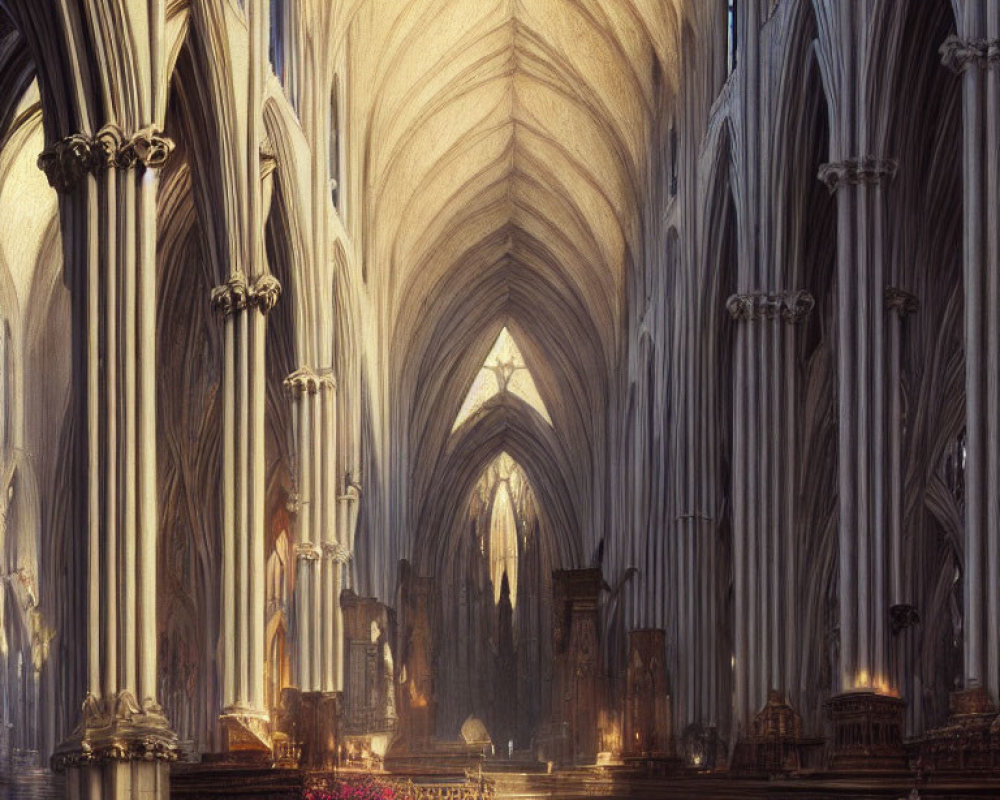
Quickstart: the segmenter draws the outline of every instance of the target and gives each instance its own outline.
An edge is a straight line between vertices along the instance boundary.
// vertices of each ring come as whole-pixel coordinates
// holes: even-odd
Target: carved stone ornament
[[[117,125],[109,124],[102,127],[95,136],[93,142],[95,163],[95,167],[109,168],[119,166],[119,155],[125,138],[123,133]]]
[[[993,39],[965,40],[956,35],[951,35],[942,44],[939,49],[943,64],[957,74],[961,73],[974,66],[986,68],[1000,63],[1000,39]]]
[[[277,303],[282,291],[281,285],[277,278],[269,274],[259,276],[251,289],[250,302],[266,315],[274,308]]]
[[[249,300],[249,289],[245,275],[240,271],[235,271],[226,283],[212,289],[211,296],[212,307],[225,317],[247,308]]]
[[[911,293],[897,287],[890,286],[885,289],[885,301],[886,309],[897,312],[901,318],[917,312],[919,309],[919,301],[916,296]]]
[[[322,545],[323,556],[328,559],[340,564],[345,564],[350,561],[351,555],[350,550],[343,545],[337,542],[329,542]]]
[[[730,315],[734,320],[743,321],[748,321],[755,318],[755,296],[751,294],[734,294],[727,299],[726,307]]]
[[[296,556],[301,559],[309,561],[319,560],[321,556],[320,548],[310,542],[304,542],[295,545],[294,550]]]
[[[61,193],[69,193],[75,190],[85,176],[104,168],[129,169],[138,163],[147,168],[158,168],[163,166],[174,147],[173,141],[163,135],[159,129],[151,126],[141,129],[129,138],[115,123],[108,123],[92,136],[85,134],[73,134],[57,141],[38,156],[38,167],[44,171],[51,186]]]
[[[177,739],[158,705],[149,701],[141,705],[130,692],[121,692],[109,701],[88,695],[83,704],[80,723],[70,740],[57,749],[51,760],[52,769],[58,773],[73,768],[96,766],[115,761],[172,761],[177,759]]]
[[[844,185],[876,184],[894,177],[898,168],[898,161],[894,159],[886,159],[868,155],[857,158],[823,164],[819,169],[817,177],[827,186],[831,194]]]
[[[91,137],[81,134],[73,134],[56,142],[39,155],[37,165],[45,173],[50,185],[61,193],[71,193],[87,174],[93,172],[97,165],[95,161],[96,154]]]
[[[813,309],[815,305],[815,299],[808,291],[802,290],[789,292],[784,295],[782,307],[782,318],[787,322],[791,324],[797,324],[804,320]]]
[[[816,303],[813,296],[806,290],[793,291],[773,294],[757,292],[731,295],[726,304],[726,308],[733,319],[740,321],[747,321],[763,319],[781,319],[791,324],[799,324],[811,311]]]
[[[149,126],[136,132],[119,151],[120,159],[132,166],[136,161],[147,168],[160,168],[164,165],[175,146],[172,140],[164,136],[161,131],[153,126]],[[120,162],[118,166],[124,166]]]
[[[335,388],[336,383],[332,373],[327,372],[320,375],[307,366],[303,366],[292,373],[284,380],[283,385],[294,395],[315,394],[322,390]]]

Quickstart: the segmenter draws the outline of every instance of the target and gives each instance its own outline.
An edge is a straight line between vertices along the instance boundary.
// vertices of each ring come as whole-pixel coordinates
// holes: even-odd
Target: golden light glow
[[[477,522],[480,553],[487,557],[495,604],[499,604],[503,578],[505,573],[509,584],[511,606],[516,609],[518,589],[519,557],[522,547],[526,547],[530,522],[534,517],[534,499],[526,474],[511,456],[504,451],[492,461],[479,478],[470,500],[470,513]],[[525,539],[519,542],[519,536]]]
[[[895,697],[899,696],[898,690],[893,688],[885,675],[870,675],[867,670],[860,670],[855,676],[853,688],[856,690],[870,691],[880,695]]]
[[[496,395],[507,392],[521,399],[537,412],[551,426],[552,422],[532,376],[515,341],[505,326],[501,332],[473,382],[453,425],[452,431],[456,430]]]

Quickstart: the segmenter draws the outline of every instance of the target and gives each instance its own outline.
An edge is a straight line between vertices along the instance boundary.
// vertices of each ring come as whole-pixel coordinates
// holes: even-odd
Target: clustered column
[[[814,307],[814,298],[805,290],[772,294],[758,292],[733,295],[727,302],[727,309],[734,320],[745,323],[737,332],[738,360],[735,405],[746,425],[734,430],[734,514],[733,553],[735,629],[733,664],[735,729],[745,735],[754,714],[765,702],[771,689],[783,691],[789,678],[789,651],[795,649],[795,609],[786,583],[796,577],[793,530],[776,490],[793,470],[793,465],[781,462],[790,448],[782,448],[781,437],[789,434],[793,409],[789,407],[794,389],[794,338],[785,331],[786,325],[798,325]]]
[[[840,630],[840,691],[864,688],[887,692],[890,678],[888,666],[889,588],[886,519],[885,431],[886,427],[886,376],[884,294],[885,187],[896,173],[895,161],[866,156],[823,165],[818,176],[837,197],[838,221],[837,276],[839,576]]]
[[[298,527],[296,586],[296,657],[298,685],[301,691],[331,693],[342,690],[342,627],[339,597],[342,586],[342,574],[349,550],[342,540],[337,507],[337,428],[336,383],[330,371],[319,374],[308,367],[302,367],[288,377],[284,384],[293,396],[293,419],[297,441]]]
[[[890,625],[891,641],[889,656],[889,683],[900,689],[905,697],[913,697],[912,670],[904,667],[912,662],[912,636],[904,636],[918,621],[917,611],[910,598],[903,574],[902,544],[903,540],[903,492],[905,477],[903,466],[903,437],[902,358],[904,325],[906,318],[919,310],[919,302],[913,294],[894,286],[885,289],[885,306],[889,316],[888,323],[889,394],[888,507]]]
[[[997,3],[966,3],[963,13],[961,35],[949,37],[940,48],[944,64],[961,76],[963,97],[963,211],[964,219],[963,268],[965,295],[966,429],[964,596],[964,685],[966,690],[985,689],[994,702],[1000,691],[1000,493],[995,489],[1000,482],[1000,380],[996,371],[1000,360],[1000,8]]]
[[[268,712],[264,700],[265,527],[264,506],[266,489],[264,412],[266,392],[265,367],[265,340],[266,318],[280,297],[281,287],[276,278],[265,271],[250,279],[237,270],[226,283],[212,291],[212,305],[222,315],[224,329],[223,414],[223,488],[222,575],[223,711],[220,717],[230,750],[269,750]]]
[[[53,755],[53,768],[66,771],[71,794],[89,797],[167,796],[167,762],[175,757],[175,738],[157,700],[156,552],[158,515],[157,511],[155,405],[156,196],[158,173],[174,145],[152,126],[129,135],[112,123],[93,134],[75,134],[58,141],[39,156],[38,163],[52,186],[65,196],[61,206],[64,250],[73,306],[74,413],[84,434],[79,449],[84,490],[78,495],[87,542],[88,593],[86,598],[87,693],[78,732]]]

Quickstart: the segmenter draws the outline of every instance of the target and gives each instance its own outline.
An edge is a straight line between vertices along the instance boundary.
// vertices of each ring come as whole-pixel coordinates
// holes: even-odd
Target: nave
[[[1000,0],[0,0],[0,792],[78,800],[244,796],[318,800],[482,800],[504,796],[987,796],[1000,793],[1000,283]]]

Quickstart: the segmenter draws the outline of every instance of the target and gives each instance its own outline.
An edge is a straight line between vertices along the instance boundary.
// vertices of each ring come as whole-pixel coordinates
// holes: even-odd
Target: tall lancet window
[[[456,430],[494,396],[507,392],[521,399],[532,408],[551,426],[552,422],[532,376],[516,343],[505,326],[501,331],[482,367],[475,378],[455,420],[452,430]]]
[[[334,208],[340,211],[340,186],[341,138],[339,104],[339,79],[335,77],[331,94],[329,125],[329,151],[328,156],[329,184]]]
[[[731,74],[735,69],[737,64],[738,42],[737,0],[726,0],[727,4],[727,14],[726,23],[727,37],[727,72]]]
[[[513,458],[505,452],[492,461],[482,474],[473,493],[470,511],[473,521],[473,527],[480,539],[480,551],[487,560],[495,604],[500,605],[504,575],[509,586],[511,607],[516,608],[518,593],[519,559],[528,547],[528,531],[532,530],[536,514],[533,495],[526,474]]]
[[[281,83],[285,86],[285,62],[284,53],[285,31],[285,0],[270,0],[270,26],[269,57],[275,74]]]

